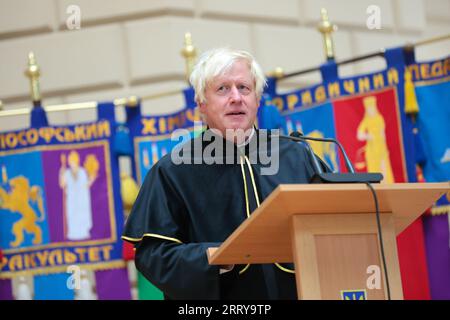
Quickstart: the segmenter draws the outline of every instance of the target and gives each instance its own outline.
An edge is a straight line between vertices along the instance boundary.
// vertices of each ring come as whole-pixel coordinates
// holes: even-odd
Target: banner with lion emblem
[[[117,157],[111,147],[114,135],[114,107],[112,103],[98,105],[98,121],[90,123],[68,126],[50,126],[34,127],[24,130],[0,133],[0,246],[3,250],[0,278],[11,278],[21,274],[30,275],[66,272],[69,266],[76,265],[85,269],[98,270],[125,267],[121,258],[122,248],[119,239],[123,223],[123,213],[119,190],[118,164]]]

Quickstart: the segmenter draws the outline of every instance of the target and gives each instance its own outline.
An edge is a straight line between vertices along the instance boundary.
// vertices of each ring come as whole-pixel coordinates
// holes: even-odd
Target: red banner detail
[[[377,92],[372,92],[362,95],[333,101],[336,133],[337,138],[343,145],[357,172],[381,172],[384,177],[384,182],[407,182],[407,177],[403,146],[403,141],[398,103],[395,89],[392,88]],[[424,238],[421,217],[401,233],[397,238],[398,254],[404,295],[404,299],[419,299],[430,300],[430,295]],[[342,155],[339,155],[340,167],[345,168]]]
[[[395,91],[394,89],[389,89],[384,91],[338,100],[333,102],[335,118],[335,123],[337,138],[343,145],[357,172],[379,172],[383,173],[385,182],[405,182],[406,178],[402,144],[401,141],[400,119]],[[342,169],[344,168],[342,154],[339,158]]]

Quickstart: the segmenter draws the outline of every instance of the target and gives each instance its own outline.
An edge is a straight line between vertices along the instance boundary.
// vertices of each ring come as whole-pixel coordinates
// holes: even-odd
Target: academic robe
[[[183,145],[186,149],[178,153],[182,156],[189,155],[192,163],[175,164],[170,153],[160,159],[147,174],[126,224],[122,238],[135,244],[136,249],[135,262],[137,268],[144,276],[164,293],[166,299],[297,299],[295,277],[292,264],[235,265],[231,272],[219,273],[219,266],[208,264],[206,252],[208,247],[218,247],[257,207],[257,203],[254,186],[260,203],[280,184],[307,183],[314,172],[310,157],[303,144],[284,139],[279,139],[279,144],[272,147],[273,137],[269,137],[266,142],[260,139],[258,129],[245,148],[238,148],[232,143],[207,130],[196,138]],[[268,167],[267,163],[259,160],[263,152],[279,159],[279,170],[273,175],[262,175],[262,169]],[[210,164],[212,156],[223,160],[223,164]],[[225,151],[231,147],[235,153],[230,156]],[[256,163],[247,164],[248,159],[257,159]],[[216,148],[211,148],[212,142],[216,142]],[[235,161],[230,165],[230,159]]]

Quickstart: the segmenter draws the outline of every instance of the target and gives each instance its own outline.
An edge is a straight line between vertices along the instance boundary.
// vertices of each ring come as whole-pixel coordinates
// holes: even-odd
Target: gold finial
[[[136,107],[138,103],[138,97],[133,95],[129,97],[128,96],[127,102],[127,106],[130,107]]]
[[[324,46],[327,60],[330,60],[335,58],[334,50],[334,46],[332,38],[332,33],[337,30],[337,26],[333,24],[329,21],[327,10],[323,7],[321,10],[321,21],[318,26],[318,30],[323,34],[324,40]]]
[[[192,41],[192,37],[190,33],[188,31],[185,35],[184,47],[181,51],[182,56],[186,59],[186,79],[188,80],[191,73],[193,69],[197,53],[196,49],[193,45]]]
[[[39,102],[41,101],[41,97],[39,85],[40,69],[38,65],[36,64],[36,60],[33,52],[30,52],[28,56],[28,66],[26,70],[25,69],[25,74],[30,80],[30,85],[32,101],[35,102]]]
[[[284,70],[280,67],[276,67],[274,71],[273,71],[271,75],[272,75],[276,78],[279,79],[283,77],[284,75]]]

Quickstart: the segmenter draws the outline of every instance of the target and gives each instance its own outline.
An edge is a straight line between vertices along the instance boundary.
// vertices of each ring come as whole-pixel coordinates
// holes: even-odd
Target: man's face
[[[205,92],[206,103],[199,103],[200,112],[205,116],[206,122],[211,129],[218,129],[225,137],[226,133],[226,129],[239,129],[246,130],[251,129],[255,121],[259,102],[256,96],[255,89],[255,82],[250,72],[248,64],[243,60],[237,60],[227,72],[213,79],[207,86]]]

